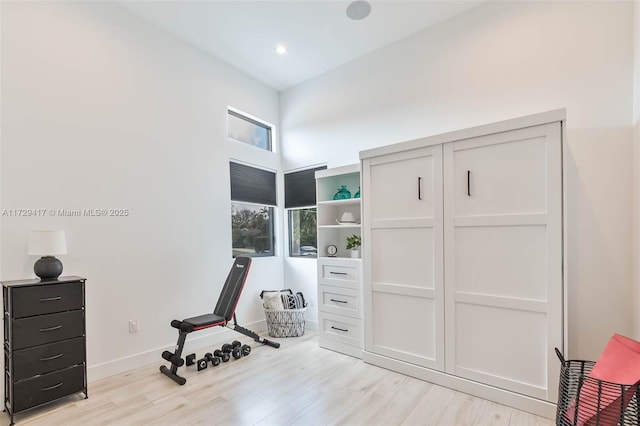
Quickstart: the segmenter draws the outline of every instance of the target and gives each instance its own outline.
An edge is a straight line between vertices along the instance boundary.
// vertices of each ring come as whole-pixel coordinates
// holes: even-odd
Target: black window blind
[[[233,162],[230,162],[231,201],[244,202],[265,205],[276,206],[276,176],[275,172],[264,170]]]
[[[293,208],[313,206],[316,205],[316,187],[315,172],[319,170],[323,170],[327,168],[326,166],[288,173],[284,174],[285,208]]]

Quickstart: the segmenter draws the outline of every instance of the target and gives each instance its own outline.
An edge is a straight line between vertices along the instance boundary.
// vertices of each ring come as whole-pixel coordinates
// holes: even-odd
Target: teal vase
[[[358,187],[358,189],[356,193],[353,198],[360,198],[360,187]]]
[[[335,200],[347,199],[351,198],[351,194],[348,190],[346,186],[347,185],[342,185],[333,198]]]

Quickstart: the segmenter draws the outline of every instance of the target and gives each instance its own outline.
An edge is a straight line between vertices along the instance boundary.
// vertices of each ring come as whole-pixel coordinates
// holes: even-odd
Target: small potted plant
[[[351,257],[354,258],[360,258],[361,237],[357,235],[353,234],[352,235],[347,237],[346,240],[346,248],[347,250],[351,250]]]

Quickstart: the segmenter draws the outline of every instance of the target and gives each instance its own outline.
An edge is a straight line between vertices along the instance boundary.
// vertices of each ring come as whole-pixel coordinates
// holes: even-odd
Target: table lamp
[[[63,269],[62,261],[53,256],[67,254],[65,235],[64,231],[60,230],[32,230],[30,234],[28,253],[30,255],[38,255],[43,256],[34,263],[34,271],[36,275],[42,279],[55,279],[62,273]]]

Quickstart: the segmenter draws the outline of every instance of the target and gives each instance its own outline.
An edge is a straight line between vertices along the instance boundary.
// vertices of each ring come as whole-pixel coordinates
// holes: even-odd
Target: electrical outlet
[[[138,320],[136,319],[131,319],[133,320],[129,320],[129,333],[137,333],[139,330],[138,326],[139,326]]]

